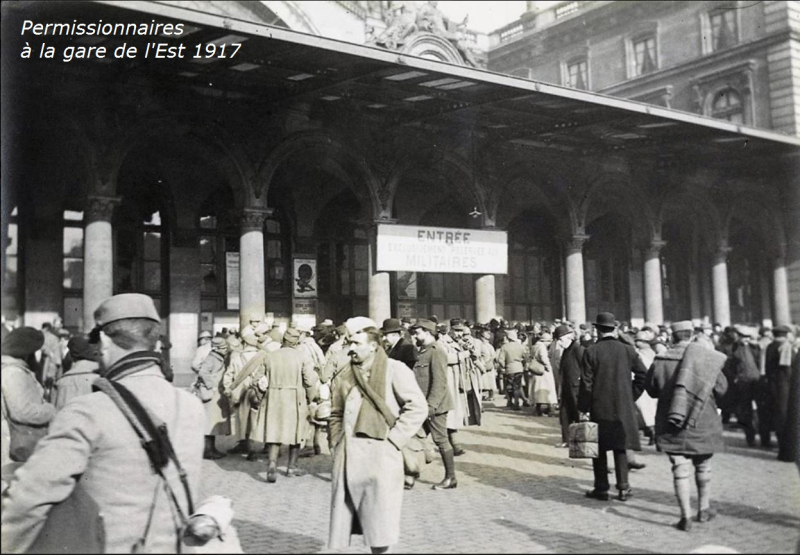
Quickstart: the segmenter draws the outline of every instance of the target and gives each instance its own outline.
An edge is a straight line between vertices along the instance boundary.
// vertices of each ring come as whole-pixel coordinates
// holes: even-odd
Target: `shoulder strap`
[[[187,499],[189,515],[194,513],[193,499],[189,488],[187,475],[180,463],[175,452],[168,435],[166,424],[144,408],[135,396],[125,387],[118,383],[112,382],[104,378],[99,378],[94,385],[96,389],[107,394],[125,416],[138,436],[155,472],[162,478],[182,521],[186,522],[187,518],[176,498],[174,493],[164,475],[163,470],[170,460],[174,463],[179,474]]]
[[[250,359],[239,372],[235,378],[230,390],[234,390],[242,384],[248,376],[249,378],[265,359],[267,354],[263,351],[260,351]]]

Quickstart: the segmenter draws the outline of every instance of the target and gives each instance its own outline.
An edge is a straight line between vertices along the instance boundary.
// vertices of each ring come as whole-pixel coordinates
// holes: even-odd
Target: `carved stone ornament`
[[[267,209],[244,209],[241,213],[240,217],[241,227],[241,231],[263,230],[266,221],[272,213],[272,211]]]
[[[581,234],[571,236],[566,242],[566,248],[569,253],[581,252],[584,244],[590,237],[589,235]]]
[[[86,206],[86,217],[85,221],[89,223],[101,221],[110,222],[113,215],[114,208],[121,203],[121,197],[111,197],[92,195],[87,197]]]

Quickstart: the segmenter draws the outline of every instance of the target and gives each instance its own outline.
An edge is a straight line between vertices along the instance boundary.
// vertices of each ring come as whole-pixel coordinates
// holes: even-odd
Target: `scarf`
[[[387,364],[388,358],[384,350],[380,347],[376,352],[372,364],[368,381],[364,378],[361,368],[356,365],[352,365],[352,372],[358,387],[367,402],[363,403],[359,412],[354,430],[355,435],[383,440],[387,438],[390,427],[394,425],[396,418],[391,412],[385,400]]]
[[[128,376],[139,372],[153,365],[157,365],[163,374],[166,376],[164,369],[165,362],[163,357],[160,353],[152,351],[139,351],[125,356],[114,363],[102,376],[108,380],[116,382]]]

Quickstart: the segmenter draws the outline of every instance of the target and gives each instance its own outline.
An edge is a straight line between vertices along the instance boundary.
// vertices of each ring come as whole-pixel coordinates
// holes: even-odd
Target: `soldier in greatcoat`
[[[184,529],[160,477],[153,471],[150,459],[132,425],[113,400],[104,392],[99,391],[72,399],[52,420],[47,436],[40,440],[33,454],[17,472],[5,494],[1,513],[3,553],[25,553],[36,539],[52,508],[69,497],[78,483],[98,506],[105,528],[105,553],[132,553],[135,547],[146,553],[174,553]],[[153,352],[159,336],[161,321],[152,299],[142,294],[120,294],[105,300],[93,314],[97,326],[93,335],[99,339],[104,379],[123,385],[145,409],[167,424],[170,441],[186,474],[189,490],[198,498],[202,463],[203,429],[197,424],[204,421],[202,402],[193,395],[168,383],[159,367],[163,360]],[[188,512],[188,501],[176,472],[168,472],[165,476],[183,512]]]
[[[238,440],[237,445],[227,453],[247,453],[248,460],[255,461],[257,456],[250,438],[251,428],[251,414],[252,404],[248,394],[253,383],[252,374],[258,363],[249,364],[253,358],[266,356],[266,352],[259,348],[258,337],[255,332],[255,328],[248,326],[242,331],[242,350],[232,352],[227,367],[223,376],[223,391],[228,398],[231,414],[230,422],[231,426],[231,432]]]
[[[607,451],[613,451],[619,500],[626,501],[631,494],[628,478],[628,460],[625,449],[637,451],[641,449],[634,401],[639,397],[644,389],[646,370],[635,350],[617,339],[614,315],[610,313],[599,313],[594,324],[599,336],[598,342],[587,348],[584,354],[579,397],[579,408],[582,413],[588,414],[590,419],[598,424],[600,457],[592,459],[594,474],[594,489],[585,494],[591,498],[605,500],[609,498]]]
[[[295,328],[288,328],[284,334],[281,348],[259,359],[259,363],[253,374],[253,386],[261,400],[253,427],[255,440],[266,443],[268,456],[267,482],[274,483],[277,478],[277,461],[280,445],[289,445],[289,457],[286,476],[303,476],[305,472],[296,467],[301,446],[308,432],[308,404],[317,397],[319,378],[313,368],[311,359],[299,348],[300,334]]]
[[[331,512],[329,542],[329,549],[347,547],[353,534],[363,534],[365,542],[375,553],[383,553],[399,541],[404,478],[402,449],[422,425],[428,413],[426,400],[411,370],[401,362],[388,358],[383,350],[378,325],[368,318],[358,317],[348,320],[350,364],[337,379],[332,392],[332,408],[330,422],[333,459]]]
[[[211,342],[211,350],[201,363],[198,369],[198,379],[211,393],[211,399],[203,404],[206,416],[205,427],[205,436],[204,459],[219,459],[227,456],[216,449],[215,441],[216,437],[230,435],[230,411],[227,398],[222,392],[222,379],[225,369],[229,348],[227,340],[221,337],[214,337]]]

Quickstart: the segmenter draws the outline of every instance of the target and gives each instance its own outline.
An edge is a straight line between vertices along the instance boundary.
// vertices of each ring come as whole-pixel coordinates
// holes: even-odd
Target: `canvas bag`
[[[8,423],[10,437],[9,452],[10,459],[15,462],[25,462],[33,452],[38,441],[46,435],[48,430],[48,425],[36,426],[22,423],[15,420],[8,410],[5,400],[5,395],[0,393],[0,405],[2,409],[2,415]],[[4,372],[14,369],[16,371],[26,371],[12,364],[8,364],[3,367]]]
[[[599,457],[599,439],[598,424],[594,422],[586,421],[584,422],[574,423],[569,425],[568,432],[569,457],[574,459],[595,458]]]

